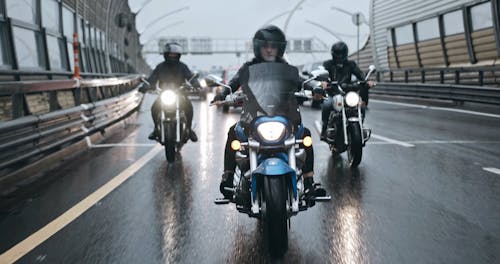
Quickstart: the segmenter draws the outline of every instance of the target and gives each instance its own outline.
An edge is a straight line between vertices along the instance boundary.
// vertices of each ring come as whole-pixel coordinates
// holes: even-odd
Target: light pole
[[[152,33],[152,37],[149,38],[143,42],[141,43],[145,44],[148,43],[159,33],[165,30],[165,29],[173,27],[180,24],[184,23],[183,19],[170,24],[166,25],[158,30],[156,32]]]
[[[142,34],[146,31],[151,28],[152,24],[153,25],[162,19],[171,15],[178,13],[182,11],[190,9],[189,8],[189,6],[184,6],[184,7],[177,9],[167,13],[151,22],[145,26],[145,28],[138,34]]]
[[[294,9],[292,9],[278,14],[275,16],[271,18],[262,25],[262,27],[263,27],[270,24],[273,21],[281,17],[294,11]],[[295,10],[302,10],[302,7],[299,7]]]
[[[312,21],[310,20],[306,20],[306,22],[320,28],[329,33],[340,41],[344,41],[343,40],[339,35],[339,34],[320,24]]]
[[[331,9],[337,10],[341,12],[351,16],[353,24],[355,24],[357,27],[357,64],[359,64],[359,48],[360,50],[359,43],[359,27],[362,23],[367,24],[366,19],[365,19],[363,14],[359,12],[353,13],[350,12],[340,8],[333,6],[332,5]]]
[[[294,8],[290,11],[288,16],[284,25],[284,30],[283,30],[285,34],[286,35],[289,22],[290,22],[291,18],[295,12],[297,10],[298,10],[301,4],[307,0],[300,0]]]

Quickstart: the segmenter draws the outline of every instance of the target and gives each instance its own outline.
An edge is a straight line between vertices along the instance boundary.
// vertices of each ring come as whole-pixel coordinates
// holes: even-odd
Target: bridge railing
[[[466,67],[432,68],[397,69],[386,71],[377,71],[377,77],[378,85],[370,92],[374,94],[382,94],[403,96],[420,97],[449,100],[460,102],[475,102],[500,105],[500,68],[492,66],[483,66],[481,67]]]
[[[75,95],[77,90],[86,89],[98,89],[106,86],[110,92],[106,96],[102,95],[100,99],[79,104],[75,106],[39,114],[32,114],[6,121],[0,121],[0,177],[17,168],[34,161],[55,150],[61,149],[116,122],[134,112],[142,101],[142,94],[137,91],[136,87],[140,80],[141,75],[132,75],[124,77],[86,80],[71,80],[49,81],[0,83],[0,95],[24,95],[32,93],[65,91],[70,89]]]

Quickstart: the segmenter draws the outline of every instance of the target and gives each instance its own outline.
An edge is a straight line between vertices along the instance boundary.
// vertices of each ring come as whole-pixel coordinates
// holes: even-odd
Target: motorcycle
[[[297,120],[294,115],[298,115],[295,97],[296,83],[298,74],[295,67],[279,63],[263,63],[249,66],[248,79],[242,82],[243,91],[246,97],[241,121],[234,127],[238,139],[231,142],[231,147],[236,153],[237,168],[234,177],[233,188],[226,188],[233,193],[232,199],[216,199],[214,203],[219,204],[235,203],[238,212],[246,214],[263,222],[264,230],[264,235],[267,240],[270,253],[275,256],[281,256],[288,250],[288,229],[290,225],[290,218],[300,212],[308,209],[301,170],[306,158],[304,147],[312,146],[312,137],[303,135],[304,129],[302,125],[293,124]],[[329,201],[331,196],[311,198],[317,201]],[[220,85],[216,78],[211,78]]]
[[[362,150],[366,143],[371,138],[371,129],[365,128],[363,124],[364,114],[362,111],[362,101],[359,92],[361,85],[365,85],[369,77],[375,70],[375,66],[370,65],[368,73],[363,81],[358,81],[348,84],[340,84],[335,81],[329,81],[329,85],[325,90],[332,98],[331,102],[334,110],[330,112],[327,127],[326,141],[329,145],[332,155],[338,155],[347,151],[349,167],[354,168],[360,164],[362,157]],[[328,78],[328,72],[325,70],[317,70],[311,79],[315,80]]]
[[[301,106],[305,101],[311,101],[311,108],[320,109],[325,97],[325,92],[321,86],[321,82],[313,79],[308,82],[303,83],[301,91],[295,93],[298,102]],[[308,78],[312,76],[309,72],[305,71],[301,73]]]
[[[181,85],[179,89],[173,89],[173,87],[156,87],[155,93],[159,95],[161,104],[160,121],[155,129],[156,129],[157,141],[164,146],[166,159],[170,163],[174,162],[176,157],[176,153],[180,152],[181,148],[189,139],[190,128],[186,126],[187,120],[185,113],[181,107],[181,102],[186,96],[183,94],[195,89],[188,83],[191,79],[189,81]]]

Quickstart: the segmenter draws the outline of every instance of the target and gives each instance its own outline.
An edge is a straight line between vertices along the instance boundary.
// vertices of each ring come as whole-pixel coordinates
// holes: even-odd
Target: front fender
[[[259,164],[259,166],[251,173],[254,175],[256,174],[266,176],[278,176],[290,173],[295,173],[295,172],[286,162],[281,159],[277,158],[268,158]]]
[[[277,158],[268,158],[259,164],[259,165],[252,173],[252,186],[253,198],[257,197],[257,179],[259,176],[270,177],[275,177],[287,175],[290,175],[292,182],[294,198],[297,198],[296,175],[295,170],[290,167],[286,162],[281,159]]]

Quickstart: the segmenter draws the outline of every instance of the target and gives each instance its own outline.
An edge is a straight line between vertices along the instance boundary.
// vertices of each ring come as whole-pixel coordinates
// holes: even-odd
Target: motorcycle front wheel
[[[347,150],[349,166],[352,168],[356,168],[360,163],[362,158],[362,136],[361,129],[359,123],[353,123],[348,126],[349,139],[349,145]]]
[[[288,241],[287,208],[287,189],[285,179],[285,177],[264,177],[263,183],[264,181],[263,187],[265,207],[264,231],[267,238],[270,254],[275,257],[280,257],[284,255],[288,248]]]

